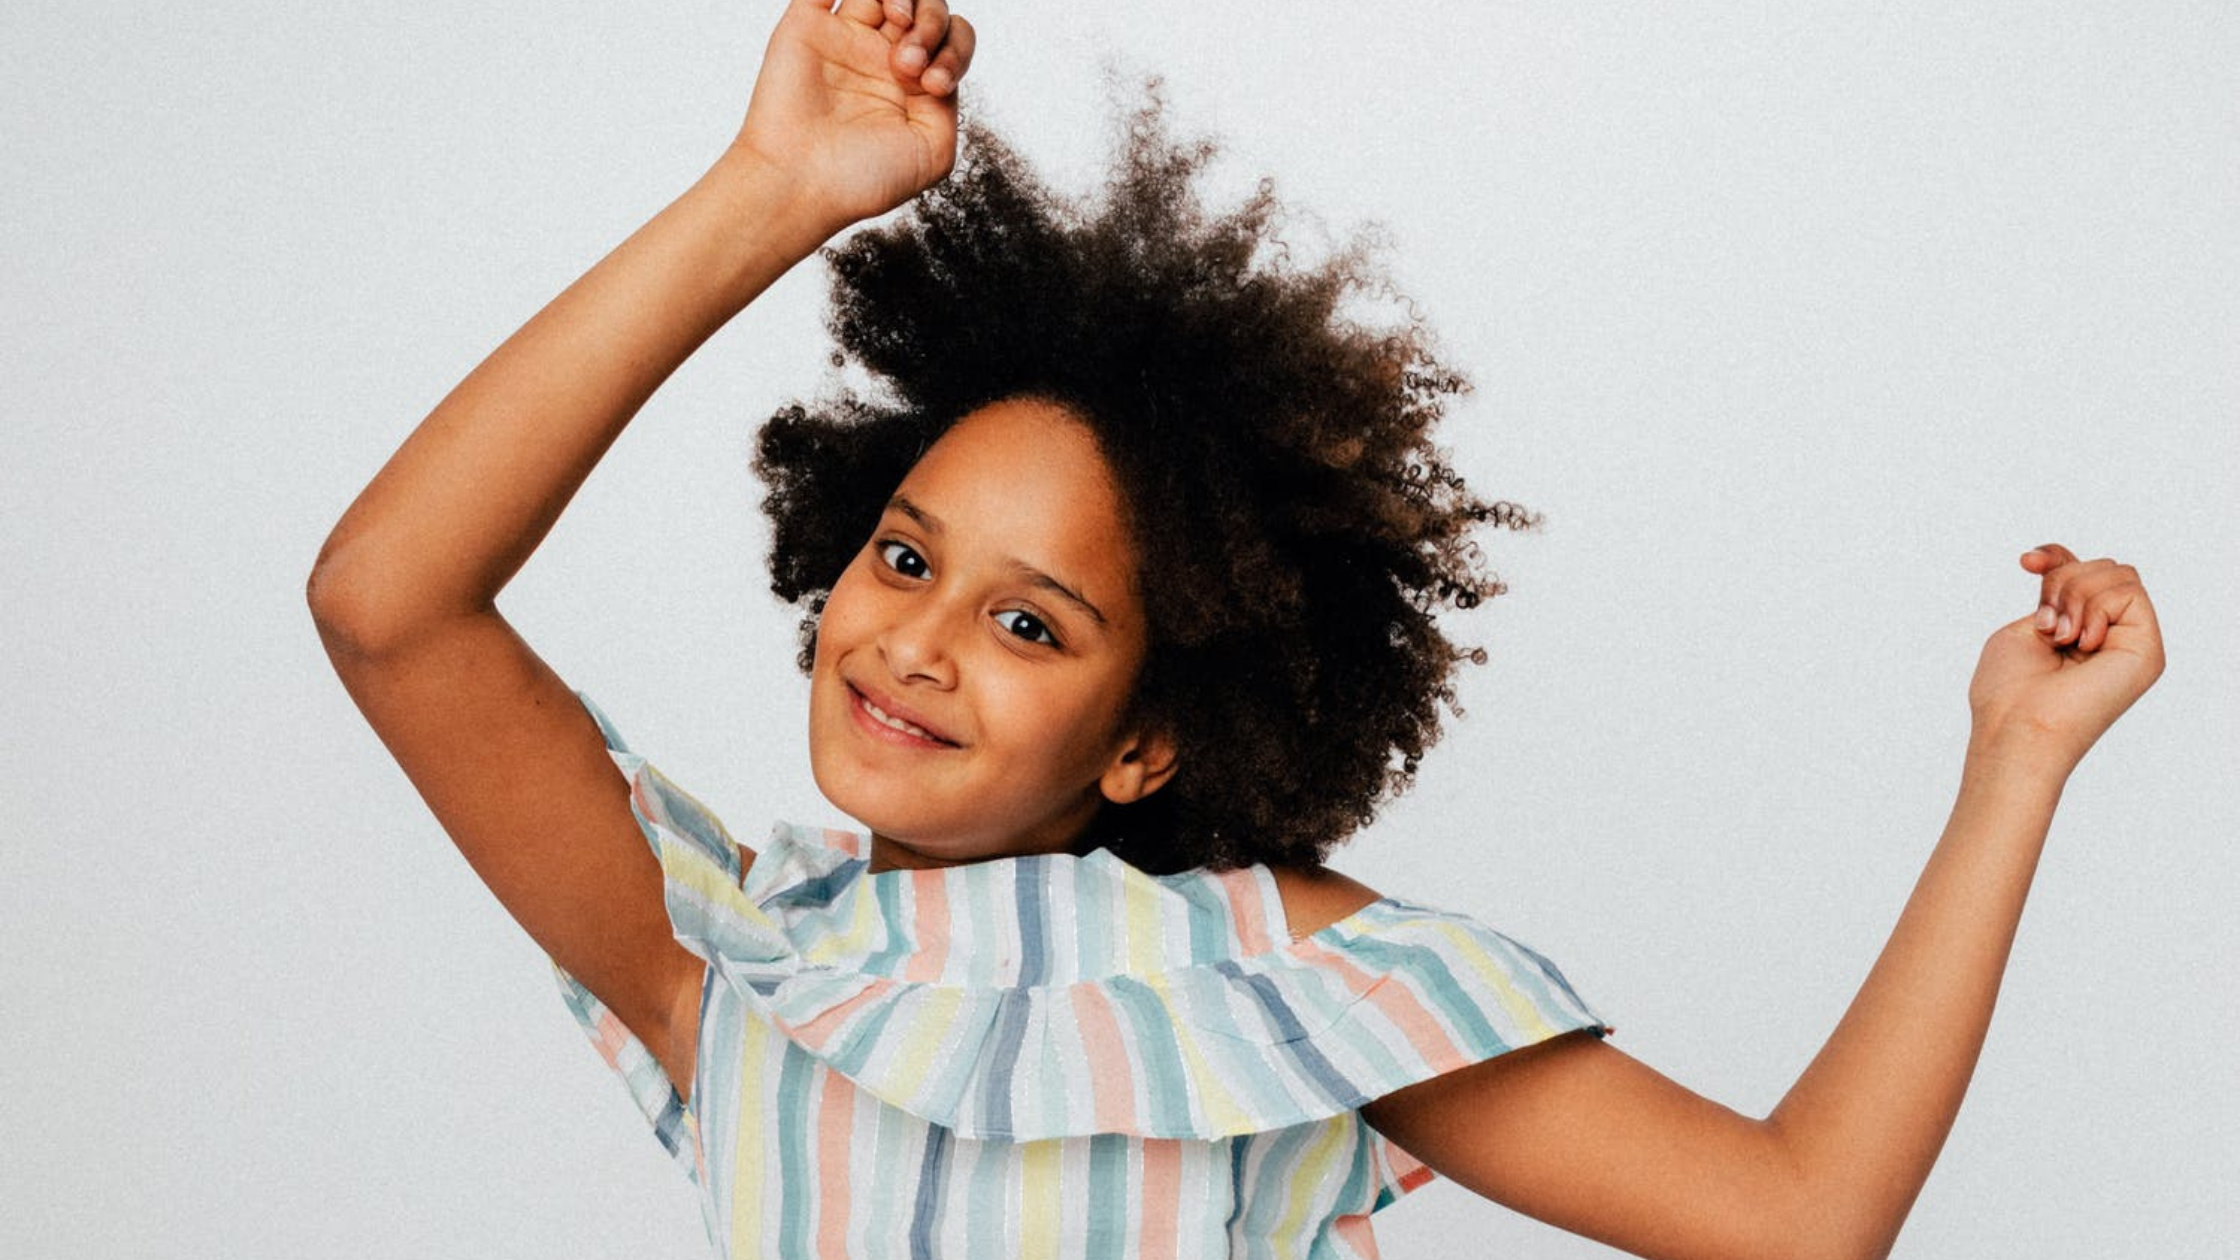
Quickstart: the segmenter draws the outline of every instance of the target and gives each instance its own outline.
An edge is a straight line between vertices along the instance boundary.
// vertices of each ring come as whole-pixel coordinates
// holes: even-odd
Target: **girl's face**
[[[920,459],[896,490],[869,542],[835,583],[820,620],[811,675],[810,744],[813,774],[823,795],[873,831],[871,869],[942,866],[1008,855],[1068,850],[1105,799],[1129,802],[1159,787],[1174,769],[1169,745],[1157,734],[1122,728],[1121,717],[1145,651],[1144,617],[1119,493],[1091,434],[1065,410],[1036,399],[993,403],[960,419]]]

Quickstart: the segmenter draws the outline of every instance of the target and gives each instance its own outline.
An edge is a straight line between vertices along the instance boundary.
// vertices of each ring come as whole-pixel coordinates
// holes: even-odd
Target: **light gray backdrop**
[[[1972,1094],[1898,1250],[1909,1257],[2217,1256],[2234,1231],[2235,665],[2240,314],[2240,24],[2222,4],[1266,6],[982,0],[969,98],[1066,188],[1084,187],[1105,149],[1099,59],[1170,75],[1176,120],[1229,138],[1224,196],[1276,174],[1304,250],[1381,220],[1396,274],[1479,385],[1447,434],[1475,482],[1547,513],[1546,533],[1490,543],[1511,592],[1465,625],[1494,653],[1417,789],[1335,862],[1385,891],[1470,910],[1558,959],[1636,1055],[1719,1101],[1762,1114],[1809,1059],[1867,968],[1949,810],[1966,732],[1965,687],[1984,636],[2034,605],[2017,553],[2048,540],[2138,565],[2162,613],[2170,669],[2070,783]],[[0,1252],[12,1257],[696,1257],[705,1247],[690,1192],[559,1002],[544,959],[474,878],[328,672],[300,592],[325,531],[410,429],[491,347],[697,176],[737,127],[777,3],[134,5],[17,0],[0,17],[0,373],[4,848],[0,846]],[[822,385],[821,264],[799,269],[717,337],[651,402],[502,601],[519,630],[645,752],[752,837],[774,816],[833,820],[807,778],[790,617],[765,592],[749,433],[778,404]],[[1579,1257],[1609,1253],[1438,1183],[1377,1218],[1387,1255]]]

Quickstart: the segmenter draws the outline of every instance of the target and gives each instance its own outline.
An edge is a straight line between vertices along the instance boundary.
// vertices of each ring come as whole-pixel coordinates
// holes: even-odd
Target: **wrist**
[[[2042,733],[2001,728],[1987,730],[1979,728],[1971,732],[1964,767],[1964,779],[2059,794],[2081,758],[2060,741]]]
[[[693,189],[721,199],[733,221],[740,226],[739,240],[775,254],[786,267],[807,258],[833,236],[851,224],[846,216],[833,213],[810,196],[796,173],[751,148],[736,143],[726,149]]]

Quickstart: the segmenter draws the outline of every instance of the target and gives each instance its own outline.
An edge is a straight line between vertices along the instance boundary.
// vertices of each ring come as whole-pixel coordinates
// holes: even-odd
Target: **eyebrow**
[[[1078,607],[1101,627],[1108,624],[1105,615],[1082,595],[1045,572],[1013,557],[1008,559],[1008,567],[1037,587],[1055,593]],[[938,536],[944,532],[943,521],[903,495],[897,493],[888,502],[887,509],[901,513],[932,535]]]

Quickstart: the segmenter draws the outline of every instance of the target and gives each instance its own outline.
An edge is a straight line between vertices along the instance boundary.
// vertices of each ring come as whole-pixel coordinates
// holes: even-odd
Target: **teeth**
[[[923,738],[931,740],[937,739],[924,729],[888,714],[866,699],[861,700],[863,708],[881,723],[895,729]]]

